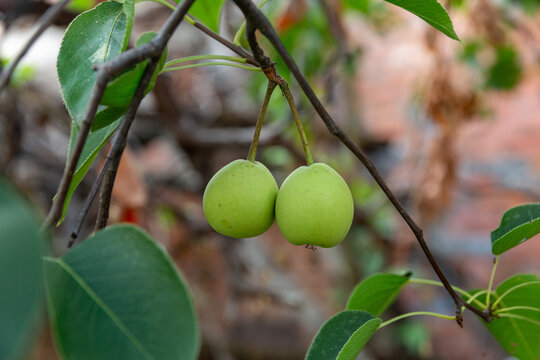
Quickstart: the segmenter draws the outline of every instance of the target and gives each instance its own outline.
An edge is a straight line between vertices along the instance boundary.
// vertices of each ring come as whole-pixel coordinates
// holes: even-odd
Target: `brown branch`
[[[39,25],[35,32],[12,61],[10,63],[9,67],[1,74],[0,81],[0,94],[8,86],[12,76],[17,66],[27,52],[35,42],[54,21],[56,17],[60,14],[63,8],[68,4],[70,0],[63,0],[58,2],[47,10],[38,21]]]
[[[248,53],[245,49],[232,43],[228,40],[222,37],[196,20],[192,19],[194,21],[193,24],[196,28],[200,30],[204,33],[220,43],[238,55],[246,59],[249,64],[259,67],[260,65],[253,57],[252,55]]]
[[[79,130],[73,150],[67,164],[57,193],[54,199],[50,210],[42,226],[42,230],[46,230],[59,220],[69,187],[83,148],[85,143],[98,107],[108,82],[123,71],[140,62],[160,56],[174,31],[181,22],[195,0],[184,0],[169,17],[157,36],[150,42],[141,46],[129,50],[121,54],[114,59],[94,66],[97,71],[97,78],[87,108],[85,115],[81,124]],[[135,97],[132,101],[136,101]]]
[[[461,313],[461,307],[464,306],[488,322],[492,320],[490,316],[464,301],[453,289],[424,240],[423,231],[411,217],[388,186],[371,160],[337,125],[317,97],[304,76],[284,46],[272,25],[263,13],[255,6],[251,0],[233,0],[243,13],[247,21],[246,34],[256,60],[263,64],[261,50],[256,41],[254,32],[256,28],[270,41],[294,76],[308,99],[319,115],[331,134],[337,137],[362,163],[367,169],[412,231],[432,267],[456,305],[456,311]]]
[[[149,60],[148,64],[137,88],[132,101],[113,140],[111,148],[107,157],[107,164],[106,169],[103,186],[101,190],[99,207],[95,230],[99,230],[105,227],[108,221],[110,204],[111,200],[112,192],[120,160],[126,145],[129,130],[135,118],[136,113],[141,102],[145,95],[146,90],[150,82],[159,60],[159,56]]]
[[[100,172],[97,179],[95,180],[82,208],[79,214],[77,225],[71,234],[67,246],[69,248],[71,248],[78,237],[80,233],[83,224],[87,216],[91,206],[103,181],[105,173],[110,165],[106,162]]]

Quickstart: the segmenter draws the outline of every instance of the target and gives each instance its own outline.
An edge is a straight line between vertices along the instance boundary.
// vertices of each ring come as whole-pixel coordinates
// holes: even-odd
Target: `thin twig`
[[[16,68],[20,61],[35,42],[53,22],[70,0],[63,0],[58,2],[47,10],[38,21],[39,25],[35,32],[12,61],[6,70],[1,74],[0,81],[0,94],[7,87]]]
[[[141,102],[145,95],[145,92],[150,82],[155,69],[156,69],[159,57],[156,57],[149,60],[144,73],[137,88],[132,101],[113,140],[107,159],[108,166],[105,175],[103,186],[101,190],[99,208],[95,231],[100,230],[106,226],[108,219],[112,192],[120,160],[126,145],[129,130],[135,118],[136,113]]]
[[[85,201],[83,207],[80,212],[76,228],[71,234],[68,243],[67,247],[71,248],[79,235],[90,208],[100,188],[103,181],[105,172],[106,172],[109,166],[109,162],[105,162],[105,163],[93,185],[90,192]]]
[[[254,54],[255,59],[265,67],[262,56],[267,59],[260,48],[256,43],[254,29],[258,29],[270,41],[294,76],[308,99],[321,118],[331,134],[335,136],[362,162],[414,234],[429,262],[456,305],[457,312],[461,312],[461,307],[464,306],[488,322],[491,320],[491,316],[467,303],[455,292],[433,256],[424,239],[422,230],[416,223],[401,204],[395,195],[390,189],[369,157],[339,128],[320,101],[302,73],[284,46],[272,25],[263,13],[255,6],[251,0],[233,0],[243,13],[247,20],[246,36]]]
[[[59,220],[69,187],[83,148],[85,143],[102,96],[109,81],[121,72],[142,61],[160,56],[173,33],[180,23],[195,0],[184,0],[169,17],[157,36],[148,43],[141,46],[129,50],[121,54],[114,59],[104,63],[93,65],[97,72],[97,78],[87,108],[85,115],[81,124],[79,130],[73,150],[67,164],[56,196],[53,201],[53,204],[42,226],[42,231],[50,228],[53,224]]]
[[[196,28],[200,30],[204,33],[222,44],[238,55],[246,59],[249,64],[256,66],[260,66],[260,64],[255,60],[251,54],[250,54],[243,48],[234,44],[228,40],[222,37],[196,20],[192,19],[192,23]]]

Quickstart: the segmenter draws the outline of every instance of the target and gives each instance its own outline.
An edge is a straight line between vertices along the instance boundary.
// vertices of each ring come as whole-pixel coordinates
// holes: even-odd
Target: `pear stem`
[[[298,112],[294,103],[294,100],[287,82],[284,79],[279,85],[281,90],[283,94],[286,98],[288,102],[296,124],[300,137],[302,143],[303,149],[305,156],[307,165],[309,166],[313,163],[313,159],[309,147],[306,135],[303,128]]]
[[[251,143],[247,159],[252,162],[256,161],[255,160],[260,134],[262,126],[268,105],[272,94],[277,84],[273,81],[269,81],[268,84],[264,100],[261,108],[259,114],[256,125],[255,130],[253,137],[252,143]]]

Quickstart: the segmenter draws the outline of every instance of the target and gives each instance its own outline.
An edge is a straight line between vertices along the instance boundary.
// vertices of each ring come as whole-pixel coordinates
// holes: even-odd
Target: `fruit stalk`
[[[287,82],[283,80],[279,85],[281,90],[283,94],[286,98],[288,102],[296,124],[300,137],[302,143],[303,149],[305,155],[307,166],[313,164],[313,159],[308,145],[307,138],[304,131],[298,112],[294,103],[294,100]]]
[[[272,94],[277,84],[273,81],[269,81],[268,84],[264,100],[258,117],[252,142],[249,151],[247,160],[251,161],[251,162],[255,161],[255,158],[259,139],[262,126],[268,105]]]

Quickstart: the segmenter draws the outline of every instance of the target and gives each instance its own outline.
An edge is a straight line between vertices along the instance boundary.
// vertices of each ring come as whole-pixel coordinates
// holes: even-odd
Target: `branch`
[[[129,130],[135,118],[136,113],[141,102],[145,95],[145,92],[150,82],[159,60],[160,56],[150,59],[146,68],[129,107],[115,136],[104,167],[105,173],[103,186],[101,190],[99,207],[95,230],[100,230],[106,226],[109,215],[109,211],[112,193],[113,188],[120,160],[126,145]]]
[[[38,21],[39,25],[34,33],[17,55],[10,63],[9,67],[1,74],[0,81],[0,94],[7,87],[16,68],[20,61],[35,42],[54,21],[55,19],[60,13],[64,7],[68,4],[70,0],[63,0],[58,2],[47,10]]]
[[[71,234],[67,246],[69,248],[71,248],[78,237],[80,233],[83,224],[85,220],[91,206],[103,181],[105,173],[110,165],[106,162],[103,167],[98,176],[98,177],[93,184],[91,189],[80,212],[76,228]]]
[[[198,29],[215,40],[219,42],[226,47],[238,55],[246,59],[249,64],[259,67],[261,65],[253,58],[254,57],[250,54],[243,48],[234,44],[213,31],[205,26],[201,23],[195,20],[190,18],[190,22]]]
[[[457,313],[461,314],[461,307],[466,307],[489,323],[491,317],[487,314],[467,303],[455,292],[428,247],[424,239],[422,230],[403,207],[395,195],[390,189],[371,160],[337,125],[317,97],[304,76],[282,43],[272,25],[263,13],[249,0],[233,0],[246,17],[247,25],[246,35],[255,57],[263,66],[263,71],[265,64],[259,58],[264,55],[256,42],[254,31],[258,29],[270,41],[294,76],[308,99],[319,115],[331,134],[337,137],[362,163],[367,169],[412,231],[431,265],[456,305]]]
[[[169,17],[157,36],[150,42],[141,46],[129,50],[121,54],[114,59],[104,63],[93,66],[97,71],[97,78],[87,108],[85,115],[81,124],[73,150],[67,164],[57,193],[54,199],[50,210],[42,226],[42,230],[46,230],[59,220],[68,190],[74,173],[89,132],[98,107],[108,82],[123,71],[138,63],[148,59],[155,58],[160,56],[173,33],[184,17],[195,0],[184,0]],[[147,69],[151,66],[149,62]]]

